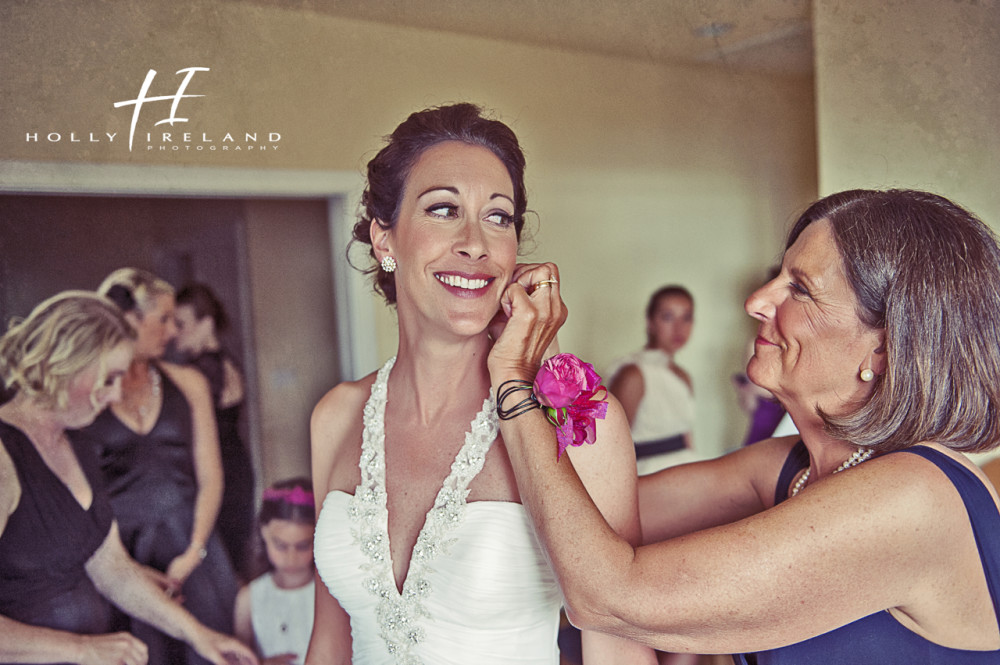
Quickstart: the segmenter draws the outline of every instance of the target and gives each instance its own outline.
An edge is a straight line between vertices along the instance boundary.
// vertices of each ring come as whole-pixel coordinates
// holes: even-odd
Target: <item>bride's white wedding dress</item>
[[[489,397],[476,417],[419,534],[401,594],[396,590],[388,539],[385,479],[384,426],[388,375],[395,361],[391,358],[379,372],[364,410],[364,430],[360,464],[361,480],[353,495],[333,490],[325,498],[316,527],[315,560],[320,577],[351,618],[354,665],[498,665],[508,663],[558,665],[557,636],[561,598],[558,586],[539,548],[525,509],[519,503],[496,501],[466,502],[469,484],[478,473],[498,432],[494,400]]]

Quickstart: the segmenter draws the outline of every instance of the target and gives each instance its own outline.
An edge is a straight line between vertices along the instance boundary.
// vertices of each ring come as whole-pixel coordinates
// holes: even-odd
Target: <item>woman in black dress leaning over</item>
[[[67,439],[66,429],[87,426],[108,405],[121,399],[121,381],[132,359],[134,333],[114,306],[104,298],[89,292],[64,292],[40,304],[25,320],[15,323],[0,339],[0,375],[3,387],[14,394],[0,409],[0,660],[4,662],[115,664],[143,665],[148,655],[144,644],[129,633],[112,633],[110,600],[121,609],[187,641],[212,663],[255,662],[249,651],[234,639],[206,629],[155,585],[148,574],[128,556],[120,540],[107,495],[102,492],[96,460],[85,450],[78,454]]]
[[[115,302],[137,334],[134,357],[122,379],[122,400],[99,415],[92,425],[73,434],[75,444],[97,451],[103,476],[126,548],[137,561],[162,571],[181,588],[184,605],[202,622],[220,632],[230,633],[237,586],[229,559],[214,529],[222,496],[223,482],[216,426],[207,381],[198,371],[159,360],[175,334],[173,289],[169,284],[147,272],[123,267],[106,278],[98,290]],[[195,653],[183,654],[183,646],[144,624],[133,622],[130,630],[148,644],[152,664],[202,663]]]

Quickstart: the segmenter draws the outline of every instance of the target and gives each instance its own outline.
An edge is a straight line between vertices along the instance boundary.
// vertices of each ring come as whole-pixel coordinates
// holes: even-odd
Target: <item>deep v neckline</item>
[[[428,615],[421,601],[433,591],[432,576],[428,564],[450,546],[449,533],[461,523],[466,509],[469,484],[483,467],[486,455],[499,430],[492,390],[465,435],[465,440],[453,462],[418,533],[401,587],[397,586],[389,543],[387,494],[385,482],[385,438],[384,415],[388,399],[387,382],[396,358],[390,358],[378,372],[363,412],[364,425],[360,461],[361,481],[356,489],[349,508],[351,518],[358,527],[354,533],[369,561],[363,568],[366,573],[362,582],[369,591],[379,597],[380,632],[390,650],[407,649],[423,640],[420,618]]]
[[[469,485],[482,468],[486,453],[499,432],[492,393],[484,401],[483,406],[471,422],[465,438],[437,492],[432,506],[424,515],[424,521],[417,534],[402,581],[396,580],[388,521],[388,494],[386,486],[385,443],[385,410],[388,403],[388,379],[396,359],[392,357],[378,374],[365,410],[365,424],[362,448],[371,447],[381,462],[373,467],[371,481],[378,487],[385,514],[384,534],[389,552],[388,562],[390,579],[399,596],[405,593],[415,561],[424,561],[435,554],[438,546],[430,532],[442,516],[449,523],[456,524],[459,510],[464,512]]]
[[[137,429],[130,424],[132,414],[128,414],[128,420],[122,418],[122,414],[115,408],[121,405],[115,404],[108,405],[108,412],[125,428],[138,437],[146,437],[155,429],[161,420],[166,402],[166,386],[167,379],[163,371],[159,366],[155,366],[155,370],[159,375],[160,386],[158,404],[155,403],[156,411],[147,430]],[[140,425],[145,424],[140,421]]]
[[[75,459],[84,481],[89,489],[90,498],[89,503],[85,506],[76,495],[68,484],[54,470],[28,435],[22,430],[8,422],[0,419],[0,425],[22,436],[24,441],[24,445],[27,450],[27,455],[34,456],[36,462],[55,480],[65,493],[84,514],[89,514],[95,502],[96,496],[94,488],[80,460],[68,439],[65,444],[70,447],[70,452]]]

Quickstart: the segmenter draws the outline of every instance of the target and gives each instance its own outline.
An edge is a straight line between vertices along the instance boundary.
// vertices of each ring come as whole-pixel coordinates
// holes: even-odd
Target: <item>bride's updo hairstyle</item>
[[[514,228],[520,241],[527,203],[524,182],[525,159],[515,133],[502,122],[484,117],[481,107],[470,103],[429,108],[412,114],[387,137],[387,143],[367,165],[367,184],[362,196],[359,218],[353,229],[353,240],[368,245],[373,264],[363,272],[374,273],[374,288],[392,305],[396,300],[394,277],[379,266],[371,246],[370,225],[374,219],[384,229],[394,228],[398,221],[398,214],[410,170],[426,150],[444,141],[459,141],[489,149],[505,166],[512,181],[514,192]]]

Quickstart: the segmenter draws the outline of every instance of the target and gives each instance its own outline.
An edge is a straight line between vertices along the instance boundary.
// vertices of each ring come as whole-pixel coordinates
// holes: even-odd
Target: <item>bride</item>
[[[398,127],[370,164],[355,239],[371,246],[376,290],[397,308],[399,351],[375,374],[334,387],[318,404],[312,417],[312,465],[317,496],[326,496],[317,520],[315,554],[318,576],[315,624],[306,663],[405,664],[531,663],[557,665],[560,591],[533,534],[498,427],[497,411],[485,362],[492,343],[488,328],[503,326],[499,305],[504,289],[526,289],[532,299],[558,299],[558,275],[553,264],[517,265],[516,258],[526,205],[523,155],[513,132],[501,122],[484,118],[474,104],[459,104],[416,112]],[[570,455],[609,524],[634,545],[639,541],[634,453],[624,417],[616,410],[598,425],[599,445],[571,449]],[[585,632],[582,639],[585,660],[603,663],[656,663],[649,649],[621,639]]]

